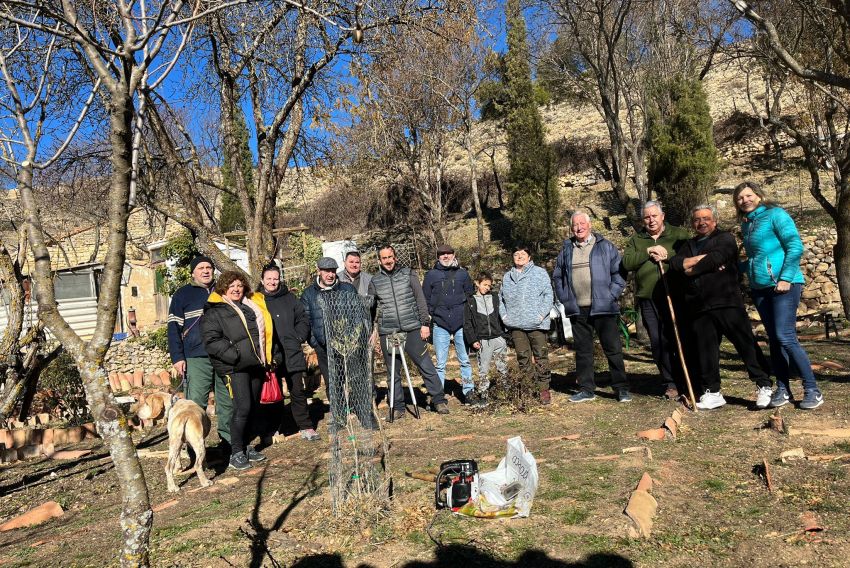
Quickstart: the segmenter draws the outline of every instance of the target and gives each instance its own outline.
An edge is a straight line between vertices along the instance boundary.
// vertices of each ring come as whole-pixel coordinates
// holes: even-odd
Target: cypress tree
[[[531,76],[530,57],[525,20],[521,12],[519,0],[508,0],[506,4],[507,26],[507,52],[504,59],[506,88],[505,119],[510,167],[507,183],[513,217],[513,235],[515,239],[538,245],[554,236],[555,216],[558,209],[559,197],[556,186],[556,168],[553,154],[545,143],[542,120],[536,103],[534,87]]]
[[[233,113],[234,127],[234,133],[237,139],[239,150],[242,156],[242,174],[245,180],[246,187],[253,188],[253,160],[248,141],[249,134],[242,109],[236,108]],[[244,230],[246,226],[244,212],[238,197],[230,193],[223,193],[219,218],[220,229],[224,233],[237,230]],[[224,162],[222,168],[222,178],[223,186],[227,188],[232,192],[236,192],[236,183],[229,165],[229,154],[230,149],[225,146],[223,150],[224,154]]]
[[[716,148],[713,139],[713,125],[709,106],[701,82],[695,78],[676,77],[668,81],[660,83],[653,98],[654,104],[649,117],[648,180],[651,188],[676,216],[686,220],[690,208],[705,201],[715,183],[719,166]]]

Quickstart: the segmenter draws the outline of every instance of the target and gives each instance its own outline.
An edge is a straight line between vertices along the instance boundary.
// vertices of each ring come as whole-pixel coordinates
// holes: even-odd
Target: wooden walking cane
[[[698,412],[694,393],[685,359],[672,300],[668,288],[663,267],[663,262],[658,262],[657,265],[659,269],[672,321],[674,334],[681,361],[681,363],[692,407],[694,412]]]

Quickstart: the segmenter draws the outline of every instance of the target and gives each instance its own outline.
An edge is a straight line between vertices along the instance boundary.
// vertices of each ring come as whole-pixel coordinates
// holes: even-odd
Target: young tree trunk
[[[484,254],[484,227],[483,214],[479,196],[477,177],[476,158],[471,138],[470,125],[467,121],[464,139],[464,144],[467,152],[468,158],[470,178],[470,185],[474,209],[476,214],[477,242],[479,263]]]
[[[494,182],[497,190],[497,195],[500,209],[505,209],[504,193],[502,185],[500,179],[497,166],[495,160],[495,149],[490,155],[491,166],[494,178]]]
[[[118,84],[111,88],[109,109],[111,158],[112,167],[108,204],[108,246],[99,290],[97,320],[92,339],[87,343],[80,339],[59,312],[52,281],[52,266],[32,188],[33,174],[31,166],[20,168],[18,180],[27,229],[35,263],[34,272],[40,319],[73,357],[79,370],[91,412],[98,432],[109,450],[122,494],[122,509],[120,521],[123,537],[123,546],[120,557],[122,567],[148,566],[149,562],[149,539],[153,515],[150,507],[146,483],[125,418],[109,389],[103,361],[111,340],[116,319],[121,280],[126,253],[128,208],[131,175],[133,100],[131,95],[120,90],[125,86]]]
[[[835,209],[837,216],[834,220],[836,228],[837,240],[833,249],[839,293],[845,318],[850,319],[850,185],[846,180],[850,178],[843,176],[842,185],[837,192],[838,197]]]

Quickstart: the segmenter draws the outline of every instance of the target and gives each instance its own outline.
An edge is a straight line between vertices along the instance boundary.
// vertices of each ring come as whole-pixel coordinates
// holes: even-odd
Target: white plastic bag
[[[480,517],[528,517],[538,485],[538,475],[536,461],[532,454],[526,449],[520,436],[508,439],[506,456],[501,460],[496,470],[480,474],[479,479],[479,497],[476,502],[471,502],[458,511],[463,514]]]

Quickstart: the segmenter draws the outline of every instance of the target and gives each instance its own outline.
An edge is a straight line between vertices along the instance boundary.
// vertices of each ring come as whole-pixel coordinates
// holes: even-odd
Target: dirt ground
[[[327,483],[328,445],[324,421],[318,429],[325,439],[317,444],[294,438],[267,448],[268,463],[245,472],[226,471],[224,461],[208,464],[216,484],[200,491],[196,477],[181,477],[182,491],[176,498],[166,492],[162,457],[142,458],[154,511],[151,558],[153,566],[259,566],[413,568],[461,566],[554,567],[708,566],[847,566],[850,487],[847,481],[849,460],[780,462],[779,454],[800,446],[807,456],[850,453],[850,439],[809,434],[793,435],[796,429],[847,428],[850,410],[850,340],[840,339],[805,341],[813,362],[838,362],[818,374],[827,403],[811,413],[789,406],[781,411],[791,435],[760,428],[772,412],[753,408],[754,390],[729,344],[723,344],[723,386],[729,405],[713,412],[686,413],[677,441],[640,442],[635,432],[659,426],[677,405],[658,396],[657,378],[647,351],[634,344],[627,353],[627,368],[633,381],[634,402],[620,405],[604,386],[597,401],[576,406],[566,401],[575,384],[572,354],[563,347],[552,353],[554,404],[524,413],[474,412],[451,399],[451,414],[443,418],[426,411],[418,421],[411,416],[385,427],[390,442],[389,459],[394,495],[388,513],[335,518],[331,513]],[[0,467],[0,522],[51,499],[60,503],[67,513],[39,527],[0,533],[0,566],[114,566],[120,545],[120,494],[108,455],[96,440],[91,455],[73,463],[39,460]],[[530,518],[511,520],[472,520],[433,510],[433,484],[404,476],[406,471],[421,471],[450,459],[475,458],[484,472],[494,468],[505,450],[505,439],[519,434],[538,461],[540,484]],[[628,538],[629,521],[622,513],[628,498],[644,471],[652,475],[658,510],[650,538]],[[166,450],[166,437],[161,428],[147,434],[138,444],[149,451]],[[822,531],[803,533],[806,512],[813,514]],[[625,447],[648,445],[652,455],[621,452]],[[769,492],[759,466],[768,463],[773,489]],[[802,397],[798,381],[793,390]]]

